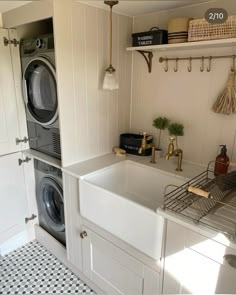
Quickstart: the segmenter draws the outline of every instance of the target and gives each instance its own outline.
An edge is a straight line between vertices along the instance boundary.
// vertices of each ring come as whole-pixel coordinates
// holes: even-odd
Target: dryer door
[[[57,118],[58,114],[58,105],[57,96],[56,81],[55,70],[51,63],[45,58],[41,57],[36,58],[31,60],[25,68],[23,79],[23,87],[25,103],[28,110],[36,122],[44,126],[48,126],[55,122]]]
[[[63,191],[61,187],[57,181],[50,177],[44,177],[39,184],[37,188],[37,201],[39,213],[42,217],[43,215],[44,222],[48,228],[56,232],[61,232],[65,231],[64,212],[64,208]]]

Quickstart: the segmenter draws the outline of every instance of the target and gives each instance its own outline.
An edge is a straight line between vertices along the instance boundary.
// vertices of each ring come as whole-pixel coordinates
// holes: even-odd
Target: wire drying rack
[[[236,237],[236,188],[232,188],[228,187],[222,191],[222,188],[217,183],[213,172],[212,165],[214,168],[215,161],[213,161],[208,164],[207,170],[180,186],[172,185],[168,185],[165,189],[163,209],[165,210],[169,210],[188,218],[197,223],[201,224],[226,235],[233,241]],[[206,192],[210,192],[208,197],[202,197],[195,193],[188,190],[192,187],[203,190]]]

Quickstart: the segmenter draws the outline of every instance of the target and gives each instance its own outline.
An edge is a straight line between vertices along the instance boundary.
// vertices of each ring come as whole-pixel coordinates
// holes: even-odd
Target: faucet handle
[[[147,134],[147,132],[141,132],[140,135],[143,136],[143,139],[146,140]]]
[[[141,132],[140,135],[144,135],[142,136],[146,137],[147,133],[148,132]]]
[[[171,136],[168,138],[170,139],[170,143],[174,143],[175,139],[175,137]]]

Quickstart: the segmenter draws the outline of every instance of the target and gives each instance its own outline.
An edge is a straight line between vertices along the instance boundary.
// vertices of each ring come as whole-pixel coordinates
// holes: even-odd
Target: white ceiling
[[[114,6],[114,11],[123,14],[131,16],[135,16],[148,13],[172,9],[179,7],[190,6],[188,5],[197,4],[203,2],[211,2],[216,0],[176,0],[172,1],[166,0],[155,0],[151,1],[143,0],[135,1],[137,0],[120,0],[118,5]],[[11,0],[5,1],[0,0],[0,14],[26,4],[32,1],[20,1],[22,0],[14,1]],[[85,3],[105,9],[108,8],[102,0],[98,1],[94,0],[95,1],[87,0],[80,0]],[[39,0],[32,0],[35,1],[41,1]]]
[[[120,0],[118,5],[114,5],[113,9],[115,12],[131,16],[135,16],[154,12],[172,9],[179,7],[190,6],[188,5],[198,4],[202,2],[213,2],[216,0],[176,0],[172,1],[166,0],[155,0],[151,1],[141,0],[138,1],[134,0],[126,1],[128,0]],[[82,2],[105,9],[106,9],[107,5],[104,4],[104,1],[99,1],[93,0],[95,1],[87,0],[81,0],[81,2]]]
[[[20,1],[22,0],[14,1],[11,0],[5,1],[0,0],[0,13],[4,13],[5,12],[13,9],[26,4],[30,2],[32,1]]]

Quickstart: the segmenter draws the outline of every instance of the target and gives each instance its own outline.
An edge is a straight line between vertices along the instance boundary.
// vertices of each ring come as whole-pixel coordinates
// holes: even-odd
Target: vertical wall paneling
[[[74,66],[73,52],[72,47],[74,35],[72,29],[71,17],[72,11],[72,0],[65,1],[61,0],[58,0],[54,2],[54,18],[53,16],[54,30],[56,63],[57,81],[60,81],[57,86],[59,101],[60,125],[61,133],[62,155],[62,161],[63,165],[74,163],[76,160],[77,149],[76,140],[77,125],[76,127],[75,113],[74,78],[73,64]]]
[[[88,140],[87,142],[88,134],[88,118],[86,110],[87,106],[86,68],[86,46],[85,42],[86,38],[85,23],[85,6],[75,3],[73,3],[72,22],[72,27],[75,31],[73,38],[73,55],[74,63],[73,67],[74,77],[74,85],[77,85],[74,89],[75,103],[75,123],[77,127],[76,138],[76,154],[80,154],[81,158],[87,158],[88,152]],[[77,88],[80,91],[76,91]],[[80,9],[77,8],[78,5]]]
[[[120,94],[121,90],[120,87],[119,89],[114,91],[110,91],[109,108],[109,134],[108,132],[109,140],[109,144],[111,147],[117,144],[118,140],[118,119],[119,121],[118,114],[118,93]],[[118,15],[113,13],[113,36],[112,34],[113,40],[112,39],[113,45],[113,56],[112,61],[113,65],[116,70],[116,73],[118,80],[120,75],[119,61],[117,53],[118,51],[117,46],[119,43],[119,29],[118,25],[119,19]]]
[[[229,156],[236,161],[236,151],[233,147],[235,139],[236,121],[236,115],[227,116],[213,113],[211,108],[218,95],[225,88],[232,63],[232,59],[225,59],[213,60],[212,65],[212,69],[209,73],[206,71],[200,72],[200,61],[193,61],[193,69],[191,73],[187,72],[188,61],[179,62],[179,69],[176,74],[173,70],[175,63],[170,61],[169,66],[169,70],[167,73],[163,70],[164,65],[159,63],[159,57],[179,57],[221,55],[230,55],[236,53],[236,47],[229,48],[220,48],[183,50],[154,52],[152,73],[148,73],[144,59],[136,52],[133,53],[133,73],[131,131],[136,132],[144,131],[152,132],[157,139],[157,130],[152,127],[152,122],[155,117],[159,115],[168,116],[171,120],[183,123],[185,127],[185,135],[179,139],[179,145],[184,151],[184,159],[195,163],[205,164],[214,159],[219,152],[219,144],[227,144]],[[192,7],[180,8],[166,12],[162,12],[139,16],[134,18],[134,31],[144,31],[151,27],[156,26],[161,28],[165,28],[169,18],[184,16],[203,17],[206,10],[210,7],[222,7],[227,9],[230,15],[236,14],[235,2],[231,0],[227,1],[220,0],[213,3],[206,3]],[[163,133],[162,142],[162,147],[165,151],[169,142],[169,136],[167,131]],[[207,66],[207,60],[205,66]]]
[[[98,48],[97,39],[97,9],[94,9],[94,7],[87,5],[85,9],[85,32],[86,40],[85,38],[86,61],[86,75],[87,97],[87,109],[86,111],[88,115],[88,145],[88,150],[90,157],[96,157],[99,153],[98,149],[99,145],[99,133],[98,124],[99,120],[98,105],[98,78],[97,80],[98,72],[98,62],[97,64],[98,57],[97,52]]]
[[[109,62],[109,19],[107,16],[107,11],[98,9],[98,21],[97,25],[98,31],[97,37],[98,43],[98,88],[99,96],[98,100],[100,117],[99,124],[99,153],[105,154],[109,149],[109,140],[108,136],[109,126],[107,119],[109,114],[108,104],[110,99],[110,91],[104,91],[102,88],[105,70]]]
[[[131,75],[131,54],[126,52],[126,47],[128,46],[132,31],[132,18],[120,15],[114,13],[113,26],[113,62],[120,80],[120,90],[108,91],[102,89],[102,85],[105,71],[109,64],[109,11],[101,9],[72,0],[66,7],[64,11],[59,4],[60,0],[55,2],[54,24],[55,38],[57,49],[56,53],[58,80],[63,82],[58,86],[63,158],[63,165],[65,166],[107,153],[111,152],[113,146],[118,145],[119,141],[119,134],[129,130],[129,110],[131,85],[129,82]],[[63,21],[60,19],[63,10]],[[61,34],[62,29],[65,35]]]

